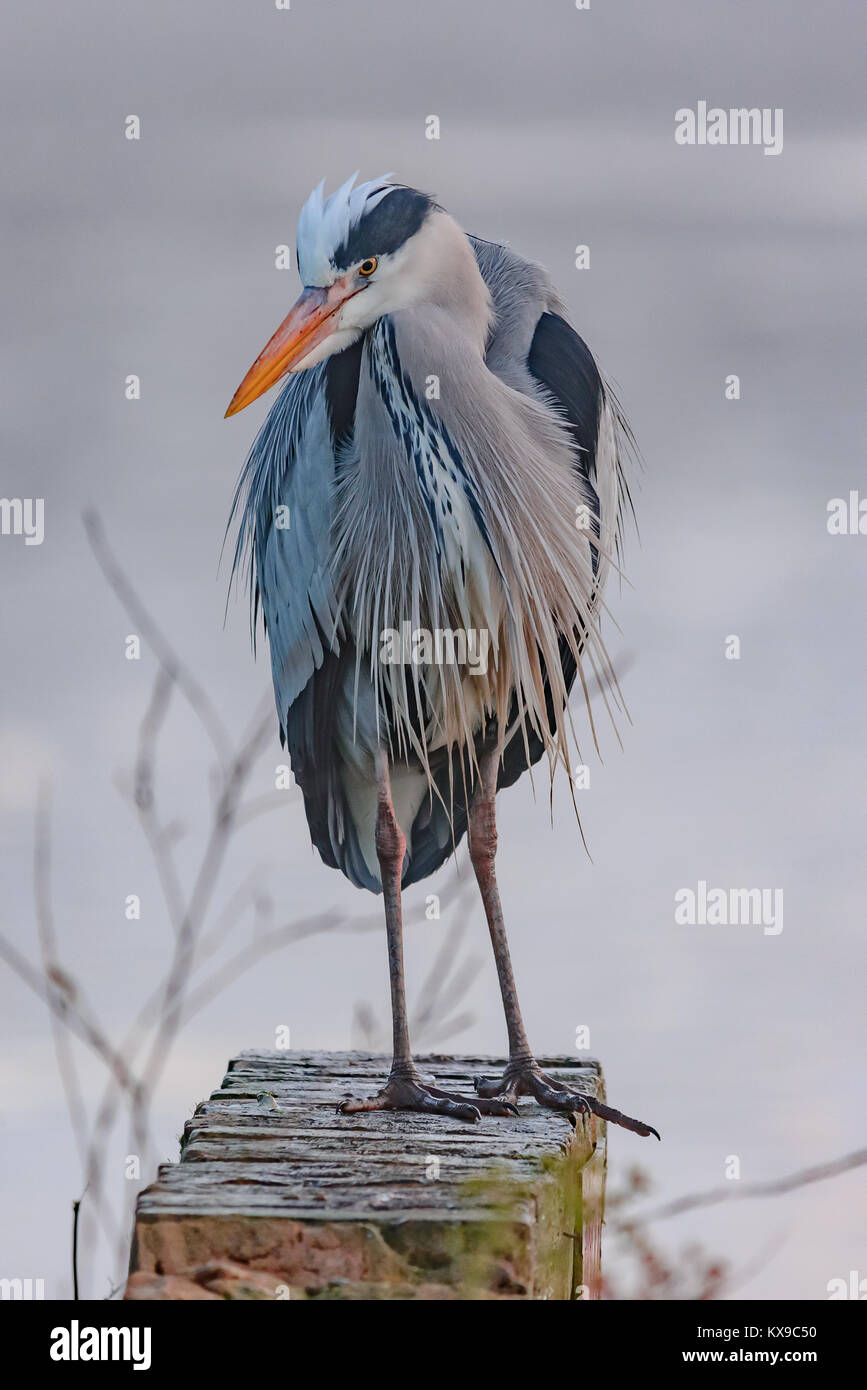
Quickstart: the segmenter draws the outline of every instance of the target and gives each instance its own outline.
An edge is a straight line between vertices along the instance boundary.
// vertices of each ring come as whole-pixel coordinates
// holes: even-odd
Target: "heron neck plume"
[[[484,294],[477,294],[468,269],[460,293],[439,283],[425,300],[384,317],[369,334],[363,352],[352,451],[341,473],[334,541],[339,603],[361,661],[367,665],[380,709],[388,708],[388,739],[399,756],[415,757],[427,768],[429,753],[438,747],[465,748],[473,758],[473,736],[488,715],[497,715],[503,728],[515,693],[524,739],[533,730],[544,743],[552,769],[559,760],[570,766],[570,722],[560,651],[562,637],[577,660],[598,674],[608,666],[594,609],[597,590],[589,547],[576,544],[575,516],[586,500],[574,471],[566,428],[544,404],[514,390],[488,370],[482,353],[492,310],[484,283],[475,269]],[[489,643],[488,670],[473,675],[457,664],[388,666],[380,661],[379,635],[407,622],[415,629],[486,631]],[[418,709],[424,710],[428,724],[419,730]]]

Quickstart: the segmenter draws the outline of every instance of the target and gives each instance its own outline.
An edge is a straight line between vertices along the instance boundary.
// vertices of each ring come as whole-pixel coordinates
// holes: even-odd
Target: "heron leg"
[[[414,1065],[410,1047],[404,971],[401,889],[402,868],[406,849],[405,836],[397,820],[392,799],[387,758],[381,749],[377,762],[377,815],[375,839],[384,899],[393,1025],[393,1061],[388,1081],[382,1090],[368,1099],[346,1099],[338,1108],[339,1113],[350,1114],[381,1110],[405,1110],[438,1114],[471,1122],[479,1121],[481,1114],[512,1115],[517,1113],[514,1104],[500,1098],[486,1099],[455,1095],[425,1084]]]
[[[510,1067],[533,1063],[533,1057],[524,1026],[513,972],[495,870],[497,839],[495,796],[500,750],[494,749],[482,754],[479,765],[479,781],[471,804],[468,830],[469,852],[481,894],[492,943],[504,1009],[508,1035]]]
[[[397,820],[393,805],[387,760],[380,750],[377,783],[377,815],[375,840],[383,891],[386,927],[393,1028],[393,1052],[392,1077],[412,1076],[414,1070],[410,1048],[404,972],[401,883],[406,846],[405,836]]]
[[[542,1072],[529,1045],[518,1000],[495,871],[497,836],[495,803],[500,751],[495,748],[484,753],[479,760],[479,779],[470,809],[468,832],[470,856],[480,890],[491,938],[504,1008],[509,1044],[509,1061],[501,1079],[476,1078],[474,1085],[479,1098],[496,1099],[514,1104],[520,1096],[530,1095],[540,1104],[568,1115],[573,1121],[578,1114],[592,1114],[644,1136],[659,1135],[653,1127],[607,1106],[591,1095],[571,1088]]]

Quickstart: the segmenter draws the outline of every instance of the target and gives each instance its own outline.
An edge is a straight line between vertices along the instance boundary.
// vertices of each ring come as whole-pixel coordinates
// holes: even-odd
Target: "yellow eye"
[[[369,258],[364,260],[359,267],[359,273],[363,276],[368,277],[373,274],[377,267],[377,258]]]

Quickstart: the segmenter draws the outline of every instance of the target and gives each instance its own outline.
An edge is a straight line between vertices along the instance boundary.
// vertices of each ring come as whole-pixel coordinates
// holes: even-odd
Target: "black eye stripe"
[[[334,252],[334,264],[337,269],[345,271],[364,259],[369,250],[374,249],[378,256],[388,255],[399,249],[409,237],[417,231],[434,205],[430,197],[413,189],[398,187],[385,196],[375,207],[361,217]]]

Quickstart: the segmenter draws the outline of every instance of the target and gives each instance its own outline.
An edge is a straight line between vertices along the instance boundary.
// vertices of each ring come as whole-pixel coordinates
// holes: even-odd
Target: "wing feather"
[[[232,573],[248,569],[254,633],[259,609],[268,640],[281,739],[289,752],[293,773],[303,795],[312,840],[326,864],[341,869],[355,884],[377,890],[379,886],[363,856],[341,774],[341,750],[347,738],[338,731],[354,676],[354,650],[339,626],[332,560],[331,529],[343,441],[354,415],[358,368],[356,352],[352,348],[312,369],[289,377],[253,444],[235,494],[232,515],[240,520]]]
[[[620,551],[624,506],[629,496],[623,469],[624,446],[632,441],[613,391],[606,385],[590,350],[568,321],[564,306],[544,269],[500,244],[469,237],[480,269],[493,299],[495,315],[486,350],[487,367],[509,385],[541,400],[567,421],[574,443],[574,467],[581,477],[599,547],[594,547],[594,568],[600,593],[608,570],[607,556]],[[434,780],[446,806],[452,802],[451,821],[441,802],[425,803],[418,815],[411,838],[413,853],[405,883],[422,879],[442,864],[465,833],[468,818],[464,787],[472,785],[467,754],[462,772],[458,753],[447,758],[442,754],[431,767]],[[515,734],[505,746],[498,782],[499,787],[511,786],[545,751],[542,739],[531,729],[526,742]],[[566,637],[560,640],[560,655],[567,690],[572,688],[578,668]],[[493,719],[476,737],[476,754],[497,743],[497,723]],[[517,706],[512,705],[508,725],[516,722]],[[550,704],[550,689],[545,681],[546,697]]]

